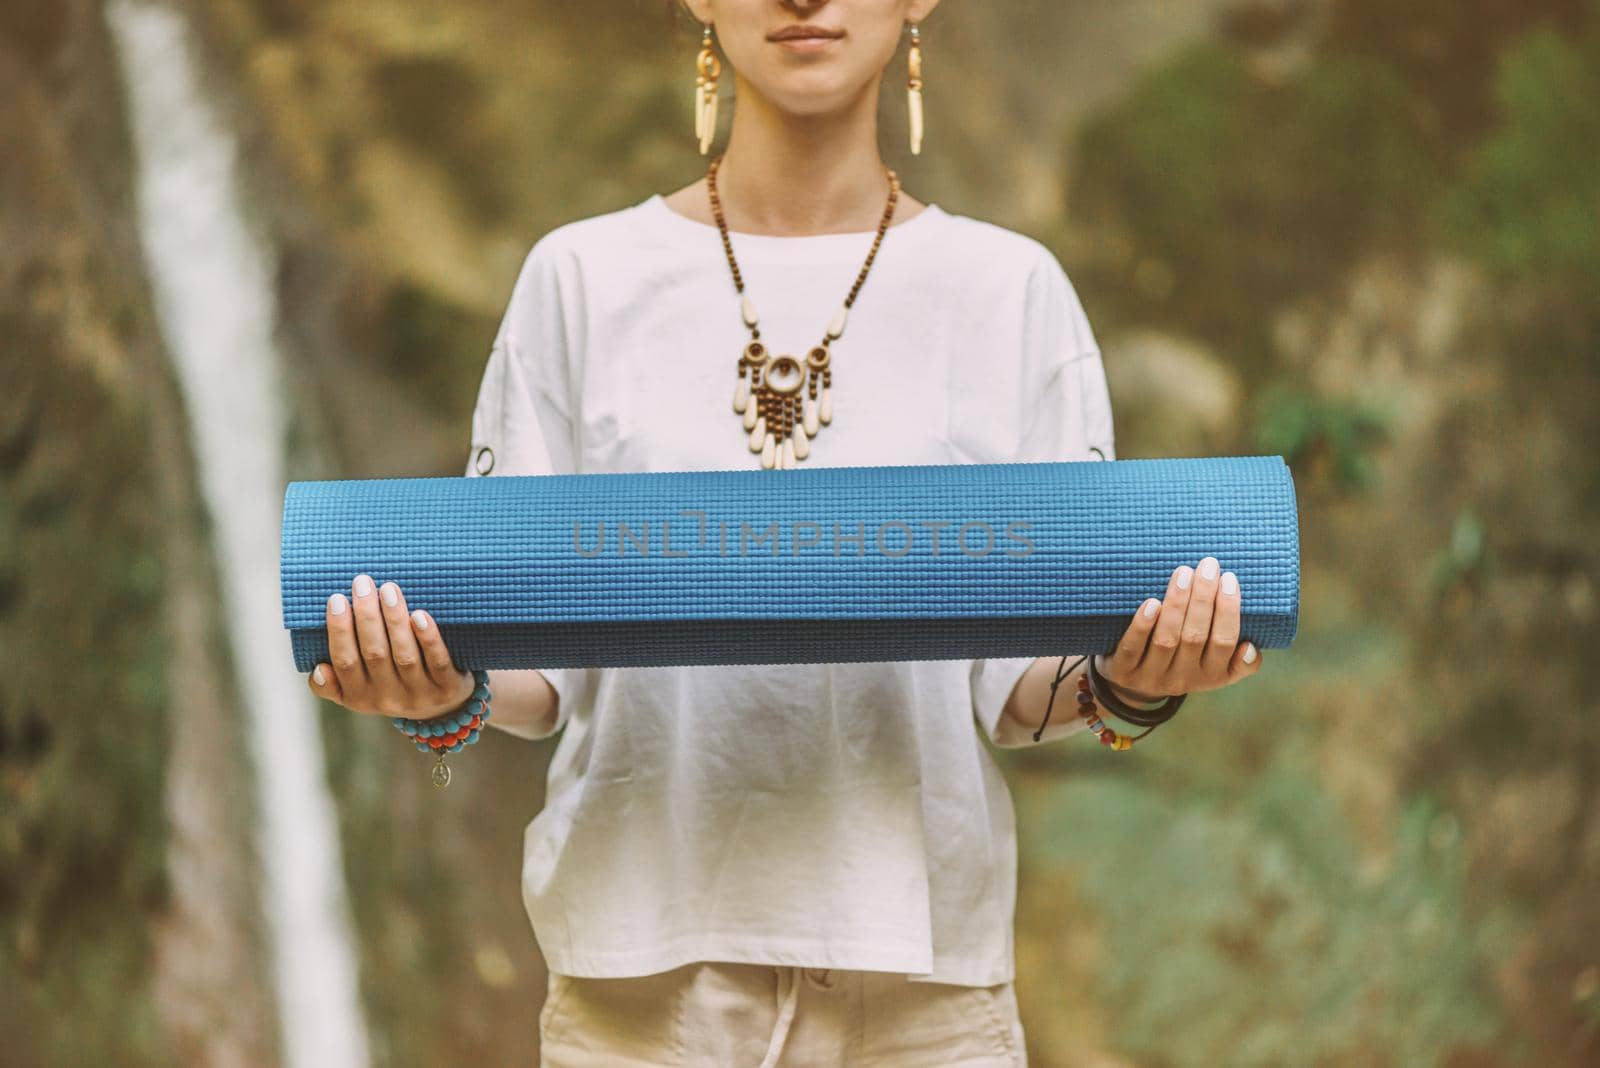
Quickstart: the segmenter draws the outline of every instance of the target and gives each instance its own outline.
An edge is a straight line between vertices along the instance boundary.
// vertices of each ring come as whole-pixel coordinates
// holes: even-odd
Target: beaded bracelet
[[[1159,708],[1167,713],[1158,721],[1150,724],[1138,735],[1125,735],[1110,728],[1100,716],[1096,703],[1096,695],[1088,675],[1094,672],[1093,659],[1083,655],[1069,668],[1064,668],[1067,657],[1063,655],[1051,684],[1051,694],[1043,719],[1032,737],[1035,742],[1039,741],[1049,720],[1058,687],[1063,680],[1085,660],[1089,660],[1089,670],[1078,677],[1076,698],[1079,716],[1083,718],[1088,729],[1096,735],[1100,742],[1116,751],[1129,750],[1135,741],[1144,737],[1174,714],[1186,695],[1179,695]]]
[[[459,709],[443,715],[425,719],[416,719],[400,716],[392,717],[391,721],[396,728],[413,739],[419,751],[435,753],[437,758],[432,771],[432,781],[436,787],[447,787],[451,780],[451,772],[445,761],[445,754],[456,752],[478,741],[481,731],[491,714],[488,672],[482,669],[474,669],[475,689]]]

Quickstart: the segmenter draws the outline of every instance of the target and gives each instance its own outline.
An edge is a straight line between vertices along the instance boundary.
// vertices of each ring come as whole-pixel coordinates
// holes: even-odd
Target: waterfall
[[[282,623],[278,568],[286,428],[281,356],[275,343],[274,256],[247,224],[236,174],[237,144],[204,97],[184,16],[155,0],[109,0],[106,16],[120,61],[137,163],[139,228],[160,326],[181,383],[220,573],[222,595],[259,788],[259,840],[283,1057],[292,1068],[342,1068],[367,1064],[368,1050],[341,866],[335,809],[327,785],[315,701],[292,664]]]

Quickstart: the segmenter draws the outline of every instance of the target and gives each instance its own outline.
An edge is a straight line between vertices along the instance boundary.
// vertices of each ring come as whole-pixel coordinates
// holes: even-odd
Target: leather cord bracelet
[[[1110,682],[1099,672],[1096,656],[1088,656],[1087,672],[1089,688],[1095,699],[1105,710],[1133,725],[1153,728],[1172,719],[1186,699],[1187,694],[1172,695],[1154,707],[1142,709],[1131,706],[1116,695]]]
[[[1103,689],[1109,690],[1109,684],[1097,671],[1093,654],[1079,657],[1070,668],[1066,666],[1067,655],[1062,657],[1050,686],[1050,696],[1043,718],[1032,736],[1035,742],[1039,741],[1050,718],[1059,684],[1081,664],[1088,660],[1088,669],[1077,680],[1078,713],[1085,721],[1087,727],[1105,745],[1117,751],[1128,750],[1135,741],[1145,736],[1173,716],[1186,698],[1186,694],[1172,696],[1156,708],[1141,710],[1132,708],[1113,695],[1107,701],[1095,686],[1097,678]],[[1146,729],[1136,736],[1124,735],[1109,728],[1098,715],[1097,700],[1117,716]]]

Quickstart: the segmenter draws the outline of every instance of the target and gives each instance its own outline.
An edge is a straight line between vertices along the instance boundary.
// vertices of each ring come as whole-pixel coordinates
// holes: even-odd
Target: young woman
[[[529,740],[563,731],[549,771],[548,801],[525,832],[522,895],[551,975],[539,1029],[546,1066],[719,1065],[1022,1065],[1027,1059],[1012,985],[1016,843],[1009,791],[987,746],[1034,745],[1059,658],[494,672],[494,725]],[[880,159],[876,120],[881,80],[905,33],[915,78],[919,27],[938,0],[682,0],[734,71],[736,108],[726,151],[690,186],[550,231],[529,252],[490,354],[474,412],[467,475],[1114,458],[1112,413],[1099,350],[1074,290],[1055,257],[1036,240],[910,197]],[[357,577],[351,612],[340,594],[329,601],[330,660],[310,680],[314,691],[358,711],[429,717],[461,706],[474,680],[453,666],[426,613],[409,614],[399,589]],[[1140,606],[1116,652],[1096,664],[1130,703],[1217,688],[1258,671],[1261,657],[1239,640],[1239,585],[1212,557],[1175,569],[1164,598]],[[1070,675],[1040,743],[1084,729],[1068,707],[1082,663]],[[694,67],[703,84],[722,71],[709,50]]]

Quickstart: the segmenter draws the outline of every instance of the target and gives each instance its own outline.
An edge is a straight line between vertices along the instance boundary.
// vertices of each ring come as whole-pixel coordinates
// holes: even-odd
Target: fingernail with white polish
[[[419,610],[413,611],[413,619],[418,629],[423,630],[427,629],[428,623],[426,616]]]
[[[1253,644],[1247,643],[1241,657],[1242,661],[1247,664],[1255,662],[1256,657],[1256,649]]]
[[[1177,585],[1179,589],[1188,589],[1192,578],[1193,572],[1191,568],[1185,566],[1179,571],[1177,579]]]
[[[314,669],[313,676],[314,680],[319,686],[324,684],[324,675],[320,665]]]
[[[355,591],[356,596],[368,596],[372,591],[372,584],[370,578],[363,575],[356,580],[355,587]]]
[[[1224,593],[1231,594],[1237,593],[1238,589],[1237,579],[1235,574],[1231,572],[1225,572],[1222,577],[1221,588]]]
[[[1217,573],[1219,565],[1214,558],[1208,558],[1200,564],[1200,573],[1203,578],[1209,580],[1215,577]]]
[[[1159,607],[1160,602],[1154,599],[1150,599],[1144,604],[1143,612],[1146,618],[1155,616]]]
[[[397,588],[392,584],[385,584],[382,591],[384,603],[389,606],[395,605],[397,601]]]
[[[330,612],[335,615],[340,615],[344,613],[346,608],[346,601],[342,594],[336,594],[330,596],[329,605]]]

